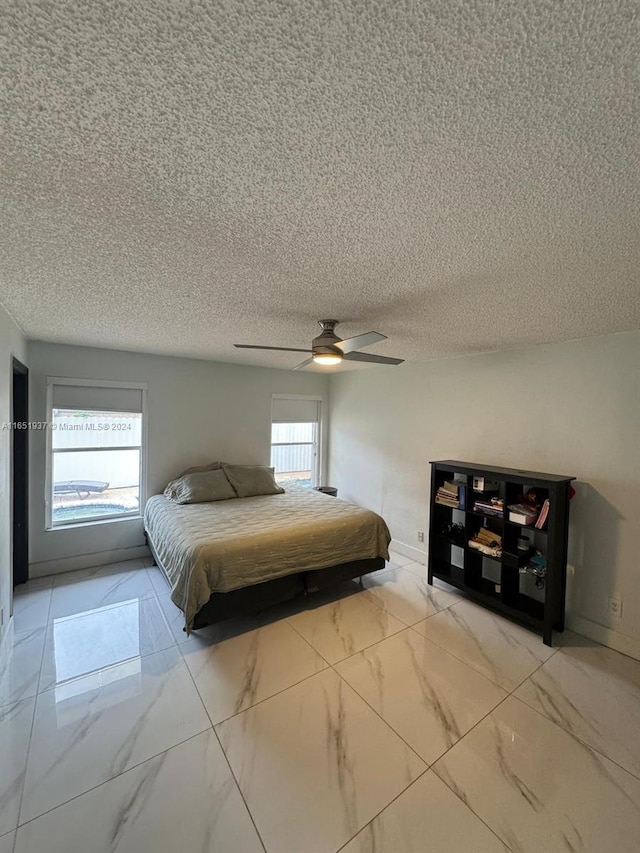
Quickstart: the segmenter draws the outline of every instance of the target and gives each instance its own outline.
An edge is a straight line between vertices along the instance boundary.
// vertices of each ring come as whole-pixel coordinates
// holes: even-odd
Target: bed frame
[[[365,574],[382,569],[385,565],[385,558],[379,557],[344,563],[316,570],[295,573],[228,592],[213,593],[207,603],[199,610],[194,619],[193,629],[196,630],[234,617],[252,615],[266,608],[294,598],[321,590],[343,581],[361,577]],[[155,551],[152,541],[145,529],[145,539],[156,564],[167,578],[167,574]]]

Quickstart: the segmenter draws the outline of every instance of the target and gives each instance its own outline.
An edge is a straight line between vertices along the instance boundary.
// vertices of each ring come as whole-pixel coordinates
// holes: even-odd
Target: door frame
[[[29,575],[29,553],[28,549],[29,535],[29,466],[28,462],[29,442],[28,418],[29,408],[29,369],[13,356],[12,363],[11,415],[10,484],[11,506],[11,552],[12,588],[27,582]],[[17,422],[24,425],[20,428],[16,427]]]

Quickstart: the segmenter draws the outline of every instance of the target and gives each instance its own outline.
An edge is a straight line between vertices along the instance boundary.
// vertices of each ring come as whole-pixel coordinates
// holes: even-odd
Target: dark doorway
[[[12,406],[11,419],[12,423],[11,472],[12,507],[12,549],[13,587],[28,581],[28,422],[28,369],[14,357],[13,363]]]

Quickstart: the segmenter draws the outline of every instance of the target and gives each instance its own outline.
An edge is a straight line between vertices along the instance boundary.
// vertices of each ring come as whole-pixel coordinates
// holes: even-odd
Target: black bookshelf
[[[434,576],[457,588],[471,599],[540,633],[545,644],[551,646],[553,630],[564,631],[567,551],[570,487],[572,477],[515,469],[485,466],[452,460],[432,461],[428,564],[428,582],[432,585]],[[508,506],[519,502],[519,496],[532,488],[549,499],[549,512],[544,528],[538,529],[533,525],[520,525],[509,520]],[[522,537],[530,538],[533,550],[541,552],[546,558],[546,574],[540,587],[536,587],[534,576],[520,571],[530,556],[517,550],[517,540]],[[503,552],[501,557],[485,555],[469,547],[468,543],[481,527],[487,527],[502,536]],[[464,510],[435,502],[438,489],[451,480],[459,483]],[[475,500],[495,496],[504,500],[504,513],[498,516],[476,512],[473,508]],[[477,476],[497,483],[497,489],[487,492],[473,491],[473,481]],[[463,525],[465,538],[456,542],[444,532],[453,523]]]

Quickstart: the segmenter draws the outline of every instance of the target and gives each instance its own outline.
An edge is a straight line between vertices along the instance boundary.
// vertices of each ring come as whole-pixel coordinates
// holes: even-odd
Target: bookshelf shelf
[[[552,645],[552,630],[564,631],[566,572],[570,485],[573,477],[517,469],[495,468],[452,460],[432,461],[428,567],[428,583],[435,577],[457,588],[471,599],[540,633],[545,644]],[[548,516],[544,528],[510,522],[507,517],[508,505],[520,502],[520,496],[531,490],[549,502]],[[499,557],[484,554],[468,545],[469,540],[481,527],[502,537],[503,556]],[[483,498],[498,497],[504,500],[505,511],[503,516],[482,513],[471,509],[475,501]],[[530,573],[522,572],[537,551],[546,558],[546,573],[542,581]],[[462,509],[435,502],[439,490],[453,487],[457,489]],[[451,536],[443,534],[443,527],[450,522],[461,524],[465,532],[465,542],[455,542]],[[498,488],[483,493],[471,489],[476,477],[498,484]],[[518,554],[517,539],[527,535],[532,544],[530,553]]]

